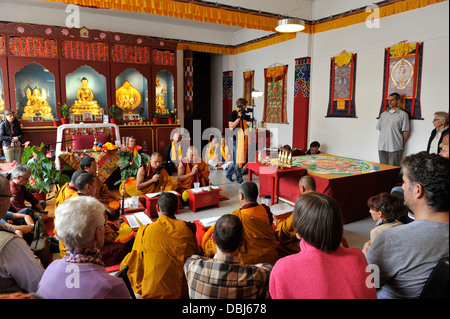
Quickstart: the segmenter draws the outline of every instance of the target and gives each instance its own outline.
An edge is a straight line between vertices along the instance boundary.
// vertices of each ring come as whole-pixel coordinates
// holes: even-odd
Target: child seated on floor
[[[369,208],[369,211],[373,219],[376,223],[376,227],[370,231],[370,241],[373,241],[377,235],[379,235],[383,231],[389,228],[397,226],[402,225],[402,224],[398,219],[407,214],[407,208],[404,204],[404,201],[399,197],[386,192],[370,197],[367,203]]]

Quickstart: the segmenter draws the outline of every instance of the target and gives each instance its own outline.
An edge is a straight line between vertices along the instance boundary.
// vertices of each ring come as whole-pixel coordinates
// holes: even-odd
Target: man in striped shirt
[[[212,259],[195,255],[189,258],[184,265],[184,270],[187,280],[189,288],[189,297],[192,299],[256,299],[265,298],[268,288],[269,277],[272,267],[272,265],[266,263],[253,265],[244,265],[240,260],[238,251],[244,240],[242,223],[238,217],[230,214],[226,214],[219,218],[215,225],[213,239],[217,246],[217,252]]]

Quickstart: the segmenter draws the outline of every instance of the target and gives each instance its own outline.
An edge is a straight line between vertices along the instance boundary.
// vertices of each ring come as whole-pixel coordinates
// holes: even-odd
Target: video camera
[[[238,108],[238,113],[241,112],[242,112],[242,116],[240,117],[244,118],[247,113],[247,111],[242,105],[238,105],[237,110]]]

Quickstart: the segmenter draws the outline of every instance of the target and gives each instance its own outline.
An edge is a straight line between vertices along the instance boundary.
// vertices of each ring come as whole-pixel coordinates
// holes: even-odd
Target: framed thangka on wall
[[[263,122],[272,123],[278,123],[287,124],[286,104],[287,96],[287,75],[288,65],[280,65],[282,66],[269,67],[264,70],[265,83],[264,94],[264,109]]]
[[[327,114],[327,117],[349,117],[353,118],[356,117],[355,102],[355,97],[356,57],[356,53],[349,53],[344,51],[337,56],[331,58],[330,75],[330,95]]]
[[[401,97],[400,108],[408,113],[411,119],[422,119],[421,114],[421,105],[420,100],[421,82],[423,47],[423,42],[413,43],[401,42],[401,43],[385,49],[385,59],[383,85],[383,93],[381,106],[379,114],[385,111],[389,108],[388,97],[391,93],[398,93]]]
[[[243,80],[244,84],[243,91],[243,98],[247,100],[248,102],[248,106],[252,106],[252,98],[251,94],[252,90],[254,87],[254,71],[250,70],[243,72]]]

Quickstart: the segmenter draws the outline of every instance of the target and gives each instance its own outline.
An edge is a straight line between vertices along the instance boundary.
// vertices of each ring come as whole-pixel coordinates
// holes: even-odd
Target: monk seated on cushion
[[[172,184],[169,175],[165,169],[161,166],[163,159],[162,155],[158,152],[155,152],[151,155],[150,162],[141,166],[138,170],[136,178],[136,186],[138,195],[140,198],[141,204],[145,207],[146,205],[144,195],[150,193],[154,193],[164,191],[164,192],[172,190]]]
[[[157,221],[139,228],[134,243],[132,251],[127,255],[121,263],[121,269],[126,265],[129,267],[128,276],[134,292],[148,299],[169,299],[188,298],[188,290],[183,268],[184,264],[189,257],[200,252],[195,234],[195,225],[176,219],[175,216],[178,206],[177,196],[168,192],[160,195],[157,206],[158,216]]]
[[[257,204],[258,190],[257,185],[251,181],[245,181],[240,186],[238,194],[242,207],[230,213],[239,217],[244,227],[244,237],[245,241],[239,250],[239,258],[246,265],[262,263],[267,263],[274,265],[277,258],[276,247],[276,238],[272,226],[273,218],[269,207],[263,204]],[[214,225],[208,229],[202,240],[202,247],[207,257],[213,257],[216,252],[216,247],[211,236],[214,231]]]
[[[281,246],[289,251],[289,252],[296,253],[300,251],[300,240],[296,237],[296,233],[293,224],[293,213],[288,218],[279,220],[274,216],[276,227],[276,234],[279,242]],[[304,175],[299,181],[300,195],[311,192],[314,192],[316,189],[316,185],[315,181],[313,177],[309,175]]]
[[[196,147],[191,145],[188,149],[186,154],[186,158],[183,158],[178,165],[178,175],[177,179],[178,181],[177,190],[182,196],[183,201],[186,202],[188,197],[183,193],[188,189],[194,188],[194,183],[199,182],[201,187],[209,185],[209,176],[210,172],[207,165],[199,155]]]
[[[114,241],[118,236],[117,228],[115,230],[111,223],[106,223],[104,231],[104,244],[100,251],[105,266],[111,266],[120,263],[130,250],[125,244]],[[76,188],[79,190],[71,198],[79,196],[89,196],[94,197],[97,192],[97,185],[95,176],[88,173],[82,173],[76,180]],[[65,244],[59,239],[60,256],[64,258],[66,251]],[[106,216],[106,210],[105,212],[105,218]]]
[[[79,169],[72,174],[71,181],[65,184],[61,187],[56,195],[55,200],[55,209],[67,199],[70,199],[73,195],[77,193],[77,189],[75,183],[76,179],[79,175],[83,173],[87,173],[85,170]]]
[[[84,156],[80,161],[80,168],[83,169],[94,176],[96,180],[97,186],[97,192],[95,197],[101,202],[105,205],[108,215],[108,219],[114,220],[120,209],[120,202],[121,198],[117,195],[110,191],[107,186],[103,183],[97,175],[97,164],[94,158],[89,156]]]

